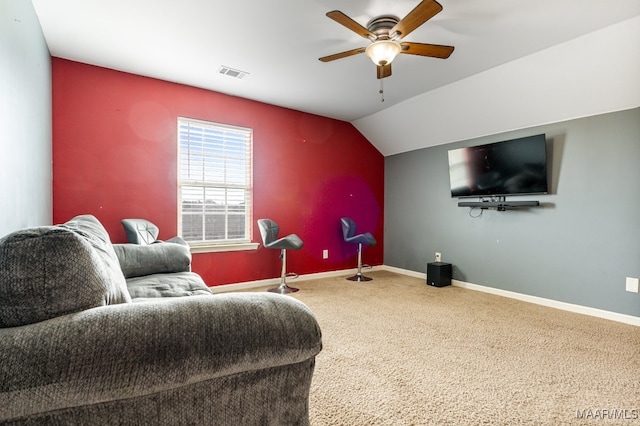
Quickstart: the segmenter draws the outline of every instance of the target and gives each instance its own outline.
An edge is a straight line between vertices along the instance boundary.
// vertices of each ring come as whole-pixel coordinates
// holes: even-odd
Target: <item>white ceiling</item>
[[[319,57],[368,45],[367,41],[325,16],[327,11],[340,10],[364,26],[372,18],[386,13],[403,17],[418,4],[419,0],[270,0],[108,0],[32,0],[52,56],[203,88],[354,123],[385,155],[417,148],[415,144],[395,150],[367,135],[366,123],[373,117],[377,118],[416,97],[640,15],[640,0],[440,0],[444,10],[403,40],[456,46],[448,60],[401,55],[393,62],[393,75],[383,80],[385,101],[381,103],[375,65],[363,54],[327,63],[319,62]],[[248,72],[242,80],[217,73],[221,65]],[[638,49],[627,54],[638,56]]]

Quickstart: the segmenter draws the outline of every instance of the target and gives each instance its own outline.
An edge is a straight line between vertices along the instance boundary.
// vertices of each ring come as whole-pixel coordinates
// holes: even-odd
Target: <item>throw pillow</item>
[[[126,278],[136,277],[154,274],[164,273],[185,272],[190,271],[191,255],[189,247],[185,245],[161,242],[149,245],[123,244],[118,244],[112,245],[115,251],[119,260],[121,269]]]

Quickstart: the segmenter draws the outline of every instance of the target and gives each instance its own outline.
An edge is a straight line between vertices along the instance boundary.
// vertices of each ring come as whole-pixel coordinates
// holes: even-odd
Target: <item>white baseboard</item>
[[[393,272],[404,275],[411,276],[411,277],[424,279],[426,282],[426,273],[422,273],[395,267],[384,265],[380,267],[380,268],[387,271]]]
[[[235,291],[270,286],[276,286],[280,284],[280,277],[276,278],[231,284],[227,284],[209,287],[212,292],[217,293]],[[320,279],[354,275],[357,271],[357,267],[352,269],[348,269],[308,274],[301,275],[296,278],[288,278],[286,283],[294,287],[296,282]],[[375,267],[365,269],[364,267],[362,272],[368,271],[383,270],[384,266],[373,266]]]
[[[465,282],[457,280],[452,280],[452,285],[458,287],[497,295],[549,307],[619,322],[640,327],[640,317],[633,316],[599,309],[538,297],[495,288]],[[378,269],[381,269],[418,278],[426,279],[426,273],[421,273],[400,268],[388,266],[383,266]]]

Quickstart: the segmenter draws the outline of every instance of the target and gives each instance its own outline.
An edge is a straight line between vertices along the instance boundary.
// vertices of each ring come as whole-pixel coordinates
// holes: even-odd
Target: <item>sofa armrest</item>
[[[148,245],[126,244],[114,244],[113,246],[125,278],[135,277],[161,273],[186,272],[190,271],[191,257],[190,246],[177,243],[162,242]]]
[[[230,293],[211,296],[200,296],[99,307],[26,326],[0,329],[0,408],[0,421],[39,413],[152,394],[202,381],[243,372],[294,364],[313,358],[321,349],[321,332],[313,315],[304,304],[292,298],[269,293]]]

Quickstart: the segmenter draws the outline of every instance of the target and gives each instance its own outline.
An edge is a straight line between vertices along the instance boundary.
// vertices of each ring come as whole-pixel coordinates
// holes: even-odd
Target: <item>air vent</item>
[[[245,76],[249,74],[250,73],[227,67],[222,65],[218,71],[221,74],[240,79],[244,78]]]

